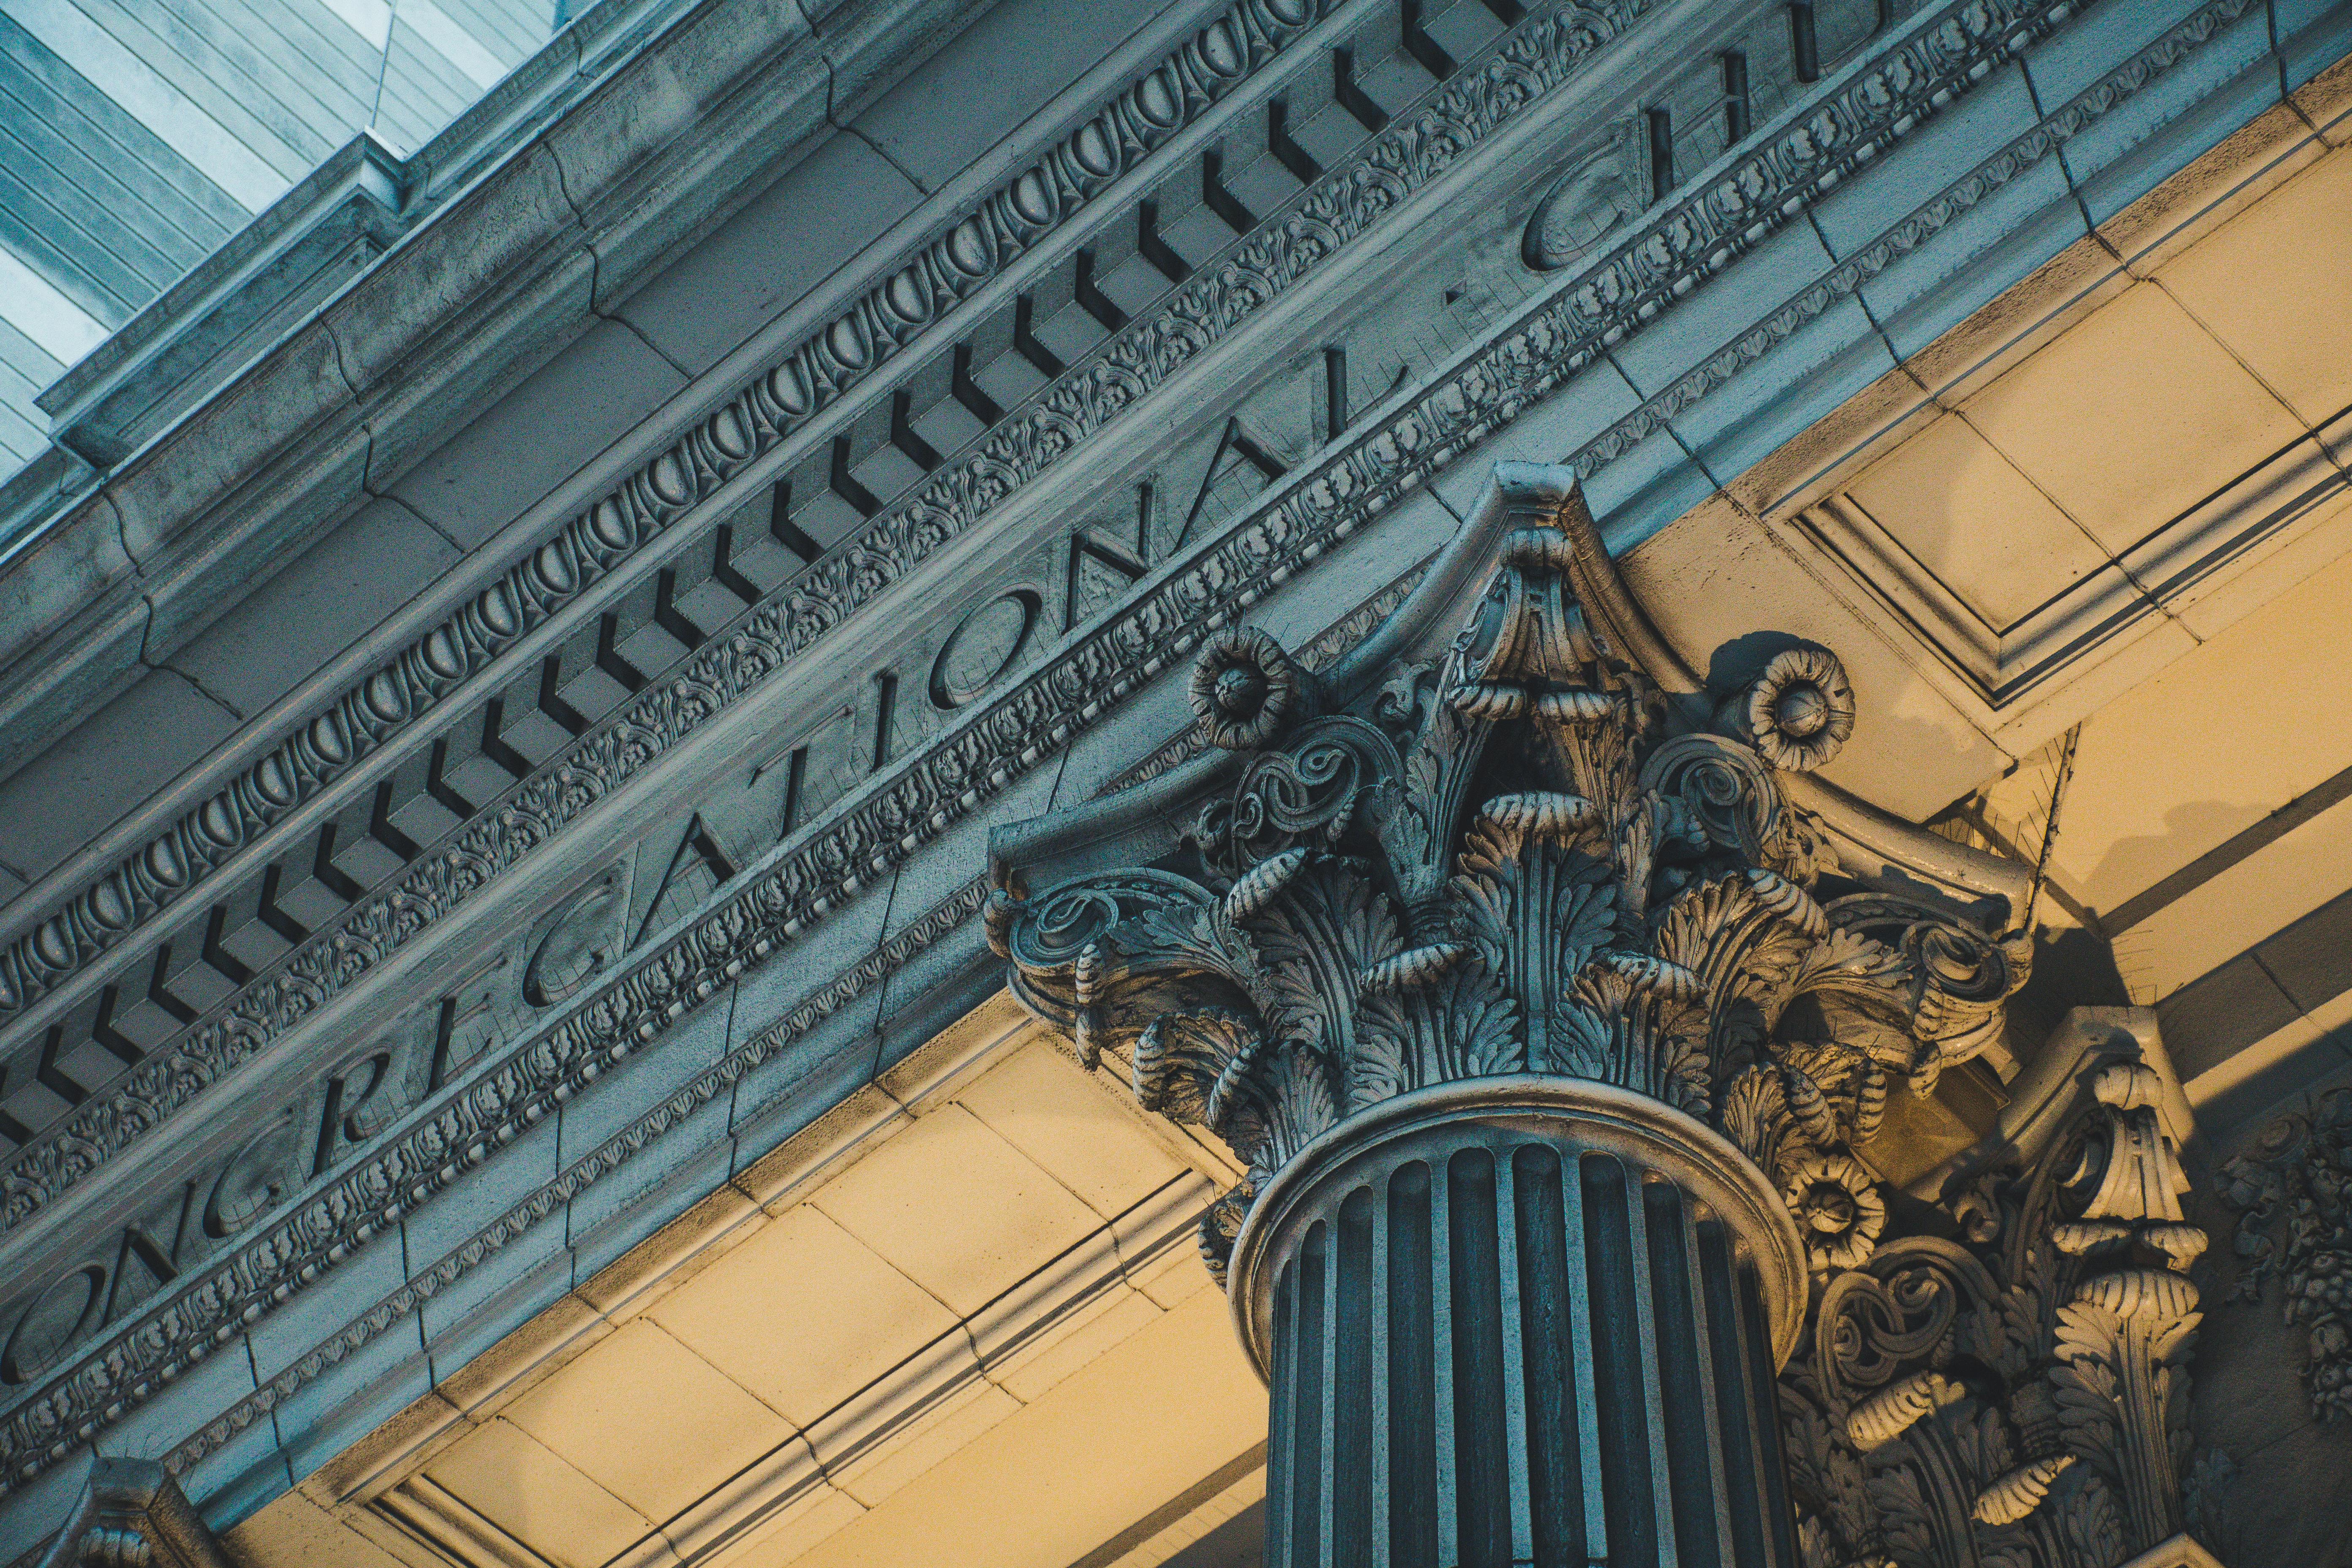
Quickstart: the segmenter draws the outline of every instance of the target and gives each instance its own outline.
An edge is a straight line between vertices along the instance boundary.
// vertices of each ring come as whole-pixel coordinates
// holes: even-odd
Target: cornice
[[[1862,160],[1881,153],[1924,116],[1905,98],[1882,127],[1867,115],[1834,153],[1793,133],[1728,162],[1581,278],[1571,279],[1467,352],[1452,374],[1399,401],[1347,445],[1275,489],[1222,535],[1157,574],[1095,633],[855,797],[638,966],[595,991],[579,1010],[429,1110],[400,1147],[372,1155],[186,1290],[77,1358],[0,1424],[14,1488],[194,1361],[246,1311],[290,1295],[393,1216],[440,1189],[442,1162],[487,1159],[558,1086],[583,1085],[685,1013],[694,998],[771,954],[848,895],[995,794],[1044,755],[1452,460],[1504,426],[1641,321],[1745,251]],[[2050,31],[2073,6],[2021,7],[1996,15],[1971,4],[1951,6],[1904,35],[1902,68],[1948,99],[1986,68]],[[2185,41],[2168,58],[2147,51],[2078,100],[2092,119],[2191,53],[2200,34],[2252,0],[2216,0],[2169,36]],[[1833,102],[1853,106],[1883,89],[1884,57],[1847,83]],[[551,1194],[512,1211],[519,1228],[562,1202]],[[1942,25],[1973,12],[1986,30],[1946,35]],[[1744,195],[1711,215],[1711,200],[1759,188],[1770,200]],[[1602,304],[1600,279],[1628,285]],[[1939,49],[1934,40],[1949,35],[1974,47]],[[1653,244],[1680,265],[1643,260]]]
[[[410,196],[436,209],[374,264],[173,423],[5,552],[0,587],[17,610],[0,649],[11,677],[0,698],[0,755],[18,763],[212,606],[257,558],[302,540],[364,498],[367,479],[398,470],[515,375],[593,321],[595,311],[713,216],[731,210],[814,146],[837,85],[897,76],[944,41],[985,0],[849,0],[814,34],[795,0],[691,0],[653,16],[616,15],[617,29],[562,35],[514,79],[520,96],[496,89],[418,155]],[[690,108],[696,131],[682,136],[640,112],[648,97]]]
[[[406,869],[10,1159],[0,1178],[0,1230],[14,1228],[88,1173],[415,938],[718,713],[771,678],[1194,360],[1415,194],[1451,171],[1518,112],[1563,82],[1647,3],[1616,0],[1606,16],[1575,8],[1527,21],[1343,166],[1326,175],[1126,331],[1115,335],[948,468],[715,637],[674,676],[633,699]],[[299,805],[301,780],[322,781],[400,726],[434,681],[456,682],[551,612],[556,582],[581,590],[595,548],[627,549],[734,476],[790,424],[778,387],[797,358],[763,376],[540,550],[170,832],[171,844],[234,844],[239,822]],[[71,928],[108,929],[82,905],[128,912],[142,900],[131,884],[161,886],[151,847],[73,905]],[[65,952],[68,930],[56,916],[0,957],[28,984],[43,932]],[[195,859],[175,847],[170,865],[193,868]]]
[[[1239,0],[1181,46],[1137,77],[1024,171],[938,224],[925,240],[877,268],[878,279],[734,390],[720,405],[579,512],[518,552],[519,559],[468,601],[311,713],[292,721],[288,736],[225,780],[213,773],[177,792],[198,802],[47,910],[10,931],[0,950],[0,1026],[152,923],[383,746],[475,684],[508,650],[648,549],[719,490],[894,363],[899,353],[996,280],[1016,260],[1087,211],[1147,160],[1307,33],[1340,0]]]

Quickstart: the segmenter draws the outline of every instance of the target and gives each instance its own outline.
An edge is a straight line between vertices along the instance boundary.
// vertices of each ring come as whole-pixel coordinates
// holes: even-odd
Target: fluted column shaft
[[[1333,1149],[1321,1173],[1277,1186],[1244,1237],[1236,1303],[1271,1384],[1267,1562],[1278,1568],[1502,1568],[1505,1564],[1792,1568],[1795,1559],[1775,1418],[1776,1322],[1784,1331],[1788,1302],[1767,1303],[1765,1273],[1786,1294],[1784,1234],[1759,1234],[1749,1192],[1700,1163],[1729,1152],[1696,1141],[1679,1159],[1571,1115],[1476,1109]]]

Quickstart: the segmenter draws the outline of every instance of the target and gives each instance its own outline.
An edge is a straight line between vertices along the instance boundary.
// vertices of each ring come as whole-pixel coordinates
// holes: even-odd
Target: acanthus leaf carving
[[[2235,1301],[2258,1302],[2273,1280],[2279,1283],[2284,1321],[2307,1331],[2305,1380],[2314,1413],[2325,1422],[2352,1415],[2352,1089],[2336,1088],[2270,1123],[2221,1170],[2221,1196],[2239,1213],[2231,1245],[2240,1270],[2230,1298]]]
[[[1715,1125],[1780,1194],[1811,1258],[1811,1329],[1782,1377],[1785,1435],[1809,1562],[1925,1568],[2110,1568],[2184,1531],[2188,1357],[2200,1314],[2186,1269],[2204,1246],[2179,1204],[2187,1184],[2158,1069],[2099,1036],[2073,1079],[2071,1121],[2000,1169],[1969,1167],[1929,1204],[1890,1188],[1874,1162],[1895,1091],[1923,1096],[1995,1040],[2032,949],[1969,899],[1854,889],[1833,875],[1817,827],[1779,781],[1824,761],[1853,730],[1852,691],[1832,652],[1806,647],[1720,701],[1670,704],[1640,662],[1640,609],[1613,582],[1580,496],[1563,479],[1542,524],[1509,535],[1489,585],[1443,658],[1324,689],[1292,721],[1208,730],[1240,759],[1192,831],[1150,865],[1080,874],[1031,894],[1024,882],[1051,855],[1051,822],[1015,835],[1029,861],[998,864],[996,942],[1022,994],[1083,1004],[1082,1049],[1124,1050],[1146,1103],[1227,1138],[1250,1172],[1202,1227],[1213,1267],[1308,1141],[1399,1096],[1443,1083],[1534,1073],[1628,1089]],[[1214,648],[1194,689],[1270,690],[1285,672],[1267,639],[1232,637]],[[1081,952],[1070,910],[1097,912]],[[1248,657],[1268,661],[1263,681],[1234,670]],[[1605,636],[1583,605],[1609,604]],[[1139,885],[1163,891],[1129,911]]]
[[[2071,1119],[2027,1159],[1959,1184],[1910,1225],[1947,1225],[1958,1234],[1893,1236],[1816,1282],[1813,1332],[1782,1375],[1783,1426],[1803,1533],[1824,1563],[1885,1561],[1913,1568],[2000,1563],[2021,1568],[2109,1568],[2176,1540],[2190,1526],[2187,1362],[2200,1318],[2197,1289],[2185,1275],[2204,1237],[2179,1218],[2184,1184],[2174,1134],[2162,1124],[2160,1074],[2147,1062],[2120,1053],[2086,1061]]]
[[[1200,658],[1191,688],[1207,741],[1238,755],[1236,778],[1202,806],[1195,827],[1156,864],[1081,874],[1030,896],[1022,867],[1003,867],[992,931],[1021,997],[1074,1038],[1085,1060],[1124,1055],[1146,1100],[1225,1136],[1262,1188],[1286,1150],[1276,1121],[1243,1107],[1335,1103],[1352,1115],[1402,1093],[1463,1079],[1527,1072],[1593,1079],[1647,1096],[1729,1131],[1786,1199],[1822,1272],[1867,1258],[1887,1217],[1877,1178],[1853,1151],[1880,1127],[1891,1080],[1919,1086],[1992,1040],[2002,1002],[2024,978],[2024,949],[1939,904],[1881,892],[1817,898],[1828,863],[1808,816],[1787,800],[1758,735],[1696,705],[1672,706],[1631,650],[1640,628],[1572,483],[1502,541],[1496,570],[1444,656],[1360,679],[1353,701],[1315,684],[1263,633],[1221,635]],[[1832,653],[1776,658],[1759,684],[1770,698],[1726,706],[1795,733],[1771,754],[1801,767],[1826,761],[1824,710],[1851,730],[1851,691]]]

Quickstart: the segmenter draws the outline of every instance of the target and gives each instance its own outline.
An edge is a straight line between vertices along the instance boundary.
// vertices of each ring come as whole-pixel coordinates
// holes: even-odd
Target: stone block
[[[1693,456],[1719,484],[1729,484],[1899,366],[1862,306],[1850,299],[1840,300],[1772,346],[1762,358],[1673,416],[1673,430]]]
[[[851,124],[927,190],[937,189],[1044,106],[1168,5],[1172,0],[1138,0],[1129,5],[1074,7],[1056,0],[1007,0],[990,10],[855,118]]]
[[[2243,223],[2243,215],[2324,157],[2329,148],[2290,103],[2273,102],[2211,149],[2100,226],[2101,237],[2138,276],[2180,275],[2168,265],[2218,230],[2227,230],[2238,247],[2279,246],[2292,266],[2310,242],[2286,214],[2300,205],[2292,197],[2277,205],[2269,222]],[[2227,239],[2214,248],[2230,249]]]
[[[2092,7],[2076,16],[2026,55],[2025,67],[2045,113],[2063,106],[2198,9],[2204,0],[2142,0],[2136,4],[2106,8]]]
[[[721,1058],[728,1045],[734,992],[732,985],[682,1018],[565,1104],[559,1123],[557,1169],[570,1167],[670,1098]],[[690,1120],[665,1133],[664,1142],[686,1138]],[[714,1118],[723,1134],[724,1114]]]
[[[2336,0],[2276,0],[2270,5],[2285,89],[2290,94],[2297,93],[2330,68],[2352,54],[2352,14]]]
[[[395,1228],[383,1233],[290,1299],[279,1304],[252,1324],[247,1333],[257,1376],[271,1378],[351,1323],[355,1318],[398,1289],[408,1279],[402,1237]]]
[[[2331,63],[2318,63],[2300,57],[2291,44],[2287,50],[2290,70],[2299,74],[2311,72],[2315,62],[2318,68],[2299,85],[2291,89],[2290,101],[2330,145],[2342,146],[2352,141],[2352,56],[2335,58]]]
[[[1654,396],[1745,332],[1759,320],[1829,270],[1834,260],[1810,223],[1797,221],[1785,226],[1611,351],[1623,375],[1643,397]]]
[[[2330,900],[2261,943],[2256,952],[2261,966],[2297,1007],[2307,1013],[2316,1012],[2352,988],[2352,891]]]
[[[442,1193],[413,1211],[403,1221],[407,1258],[412,1275],[431,1266],[470,1239],[557,1174],[561,1114],[550,1116],[491,1156]],[[545,1229],[551,1222],[542,1219],[532,1229]]]
[[[154,668],[48,748],[45,753],[0,785],[0,860],[35,879],[79,849],[169,780],[209,752],[237,729],[237,718],[177,672]]]
[[[20,543],[0,574],[0,668],[35,649],[42,638],[66,625],[113,585],[129,581],[137,571],[126,552],[113,504],[100,493],[48,523],[34,539]]]
[[[440,447],[594,324],[590,310],[598,261],[585,244],[528,256],[511,275],[499,279],[497,299],[477,303],[467,314],[467,330],[406,346],[412,357],[406,374],[388,374],[359,396],[370,435],[366,486],[372,494],[386,494],[409,469]]]
[[[235,1561],[265,1563],[302,1563],[308,1568],[403,1568],[402,1561],[355,1531],[299,1492],[288,1493],[244,1519],[222,1537]]]
[[[967,816],[916,851],[898,868],[880,939],[886,943],[968,882],[987,871],[987,837],[992,826],[1018,821],[1045,812],[1056,797],[1055,786],[1063,771],[1064,757],[1051,753],[992,798],[977,805]],[[1152,742],[1128,752],[1131,758],[1143,755]],[[1128,736],[1131,748],[1139,737]]]
[[[2225,1145],[2268,1124],[2278,1113],[2352,1077],[2352,1031],[2324,1032],[2306,1018],[2298,1021],[2186,1085],[2200,1131]]]
[[[530,1537],[554,1563],[567,1568],[615,1562],[653,1526],[649,1521],[510,1423],[495,1419],[436,1458],[426,1476],[509,1534]],[[674,1563],[656,1540],[652,1562]]]
[[[799,1427],[807,1426],[956,1327],[957,1320],[938,1301],[811,1205],[799,1204],[776,1218],[648,1311],[664,1330]]]
[[[1675,522],[1717,490],[1716,479],[1692,459],[1671,431],[1662,427],[1583,480],[1587,502],[1612,552],[1622,553]]]
[[[647,176],[675,175],[675,158],[708,121],[726,116],[729,98],[775,56],[803,56],[806,63],[785,73],[815,90],[804,116],[788,116],[785,128],[770,128],[779,142],[789,142],[794,131],[822,120],[822,68],[814,51],[801,45],[810,33],[807,21],[793,0],[740,0],[688,14],[664,34],[657,54],[631,61],[554,123],[545,142],[562,172],[564,192],[593,233],[605,228],[616,206],[638,205]],[[783,100],[793,84],[766,84],[771,104]]]
[[[1908,353],[1905,364],[1926,390],[1947,408],[1958,408],[1972,395],[2040,351],[2131,287],[2131,275],[2084,225],[2078,237],[1993,299],[1981,301],[1964,275],[1940,291],[1924,297],[1895,345]],[[1912,345],[1925,323],[1953,317],[1938,334]]]
[[[382,1333],[326,1367],[274,1410],[277,1432],[289,1476],[296,1484],[430,1392],[429,1366],[417,1316],[396,1319]]]
[[[1929,347],[2089,233],[2081,210],[2067,185],[2063,167],[2054,156],[2029,166],[1972,205],[1955,213],[1934,238],[1898,257],[1862,286],[1860,296],[1896,352],[1906,358]]]
[[[2282,109],[2243,133],[2252,156],[2200,184],[2191,181],[2202,167],[2168,182],[2163,196],[2203,207],[2192,220],[2199,230],[2224,226],[2183,247],[2154,274],[2168,292],[2315,429],[2322,429],[2352,401],[2352,374],[2347,374],[2342,345],[2352,341],[2352,291],[2340,263],[2341,237],[2352,215],[2352,156],[2326,156],[2299,118]],[[2260,131],[2291,132],[2267,142],[2255,140]]]
[[[1099,1220],[1077,1197],[970,1112],[952,1103],[918,1119],[914,1126],[887,1141],[813,1195],[812,1205],[960,1316],[971,1314],[1099,1228]]]
[[[150,603],[134,594],[135,580],[127,578],[104,596],[110,601],[80,625],[59,632],[48,646],[32,646],[15,667],[0,672],[0,780],[39,756],[79,719],[118,695],[146,672],[140,658],[152,617]],[[0,624],[5,621],[5,607],[0,605]]]
[[[894,1104],[870,1086],[876,1068],[875,1019],[880,1001],[877,990],[866,1005],[803,1038],[798,1047],[748,1073],[740,1087],[733,1112],[739,1163],[735,1183],[755,1200],[768,1205],[800,1192],[803,1184],[829,1164],[845,1121],[860,1141],[897,1135],[905,1121]]]
[[[428,1401],[418,1406],[420,1424],[429,1419],[436,1435],[455,1426],[483,1424],[611,1332],[614,1327],[575,1294],[562,1297],[520,1329],[475,1355],[461,1367],[439,1370],[435,1390],[442,1409],[436,1413]]]
[[[596,1322],[623,1323],[657,1303],[763,1226],[766,1221],[746,1192],[724,1180],[668,1223],[591,1274],[583,1266],[582,1282],[568,1302],[580,1303],[579,1310],[601,1313]]]
[[[833,135],[684,256],[655,275],[620,305],[615,312],[688,372],[699,374],[812,291],[914,207],[921,193],[884,158],[853,134]]]
[[[1510,455],[1497,449],[1491,458],[1483,452],[1450,464],[1434,483],[1412,489],[1253,609],[1247,621],[1270,632],[1285,647],[1299,652],[1394,584],[1403,575],[1452,543],[1474,514],[1496,462]],[[1167,696],[1168,736],[1191,729],[1195,718],[1189,701],[1190,660],[1160,679]],[[1466,502],[1455,503],[1444,483],[1468,464],[1478,482]],[[1071,781],[1066,773],[1056,805],[1071,799]]]
[[[828,73],[818,45],[795,44],[768,64],[737,77],[726,99],[711,101],[694,121],[690,148],[684,155],[650,158],[607,191],[593,193],[581,205],[598,259],[598,312],[672,260],[827,134]],[[681,45],[694,89],[709,93],[709,54],[727,54],[723,19],[710,37],[688,37]],[[652,96],[669,96],[665,83]]]
[[[199,543],[218,550],[205,535],[240,535],[265,525],[297,535],[357,497],[367,450],[367,431],[350,414],[351,393],[333,339],[324,331],[305,329],[291,335],[220,393],[205,400],[145,457],[133,456],[110,481],[106,491],[119,510],[125,548],[152,579],[171,552]],[[215,502],[251,484],[257,471],[274,467],[310,471],[299,519],[276,514],[279,509],[240,505],[226,521],[211,515]],[[289,434],[306,432],[300,446],[289,447]]]
[[[410,237],[378,264],[366,287],[349,290],[328,307],[321,319],[331,332],[353,390],[363,395],[381,384],[414,374],[419,330],[449,320],[489,289],[512,286],[520,270],[547,264],[541,252],[579,247],[577,218],[562,186],[562,171],[551,151],[542,145],[528,148],[488,175],[436,223]]]
[[[1735,500],[1759,516],[1775,521],[1821,500],[1906,444],[1945,416],[1908,371],[1898,366],[1870,384],[1825,417],[1788,441],[1725,486]]]
[[[723,1096],[697,1115],[677,1122],[572,1197],[566,1223],[577,1277],[584,1279],[624,1257],[729,1181],[736,1153],[726,1126],[727,1100]]]
[[[1072,738],[1059,756],[1044,759],[1031,775],[1049,778],[1052,807],[1074,806],[1096,796],[1129,768],[1191,730],[1197,721],[1186,691],[1192,659],[1179,660]],[[1286,647],[1297,648],[1314,635],[1294,623],[1300,618],[1286,615],[1279,628],[1252,616],[1247,623],[1264,627]],[[1005,825],[1049,809],[1047,802],[1009,810],[983,805],[980,812],[990,824]],[[984,831],[979,859],[966,854],[960,868],[969,878],[985,870]],[[894,910],[893,925],[904,924],[899,916],[919,914],[921,906],[902,898]],[[945,874],[932,879],[942,887],[953,885],[951,876]],[[1351,585],[1360,588],[1372,581],[1368,575]],[[911,886],[902,879],[902,892],[911,892]]]
[[[1891,152],[1859,172],[1815,206],[1812,216],[1829,250],[1841,260],[1849,258],[1963,178],[2011,141],[2032,128],[2040,117],[2021,66],[2012,61],[1970,87],[1968,94],[1915,130]]]
[[[2065,167],[2095,225],[2105,223],[2278,100],[2280,83],[2265,8],[2254,8],[2214,32],[2190,54],[2069,139],[2064,149]],[[2120,27],[2137,32],[2140,43],[2158,37],[2176,7],[2173,0],[2121,8],[2105,17],[2086,16],[2080,31],[2071,26],[2027,58],[2026,68],[2042,104],[2053,110],[2080,91],[2074,78],[2121,39]],[[2106,66],[2090,71],[2085,86],[2129,54],[2128,47]]]
[[[982,920],[975,916],[914,955],[888,977],[877,1016],[875,1062],[877,1072],[894,1065],[1003,988],[1003,963],[987,947]]]
[[[256,1389],[255,1373],[244,1342],[240,1339],[220,1346],[95,1436],[92,1446],[106,1457],[161,1460],[188,1436]],[[257,1424],[263,1453],[274,1447],[274,1436],[267,1415]],[[231,1441],[232,1448],[251,1448],[245,1437],[257,1429],[250,1427]]]
[[[2160,1026],[2183,1079],[2194,1079],[2293,1021],[2300,1011],[2294,1001],[2282,991],[2261,963],[2251,953],[2239,955],[2169,994],[2158,1008]]]
[[[400,479],[392,492],[437,527],[470,548],[486,542],[685,385],[677,371],[625,326],[601,321]]]
[[[373,1500],[445,1448],[462,1439],[472,1428],[476,1420],[461,1411],[445,1390],[437,1389],[410,1403],[384,1423],[297,1481],[301,1494],[325,1504],[364,1503]]]
[[[565,1215],[561,1209],[476,1259],[456,1283],[444,1288],[425,1303],[418,1320],[435,1377],[448,1377],[480,1353],[526,1324],[568,1291],[573,1283],[572,1259],[567,1245]]]
[[[445,538],[396,501],[380,500],[367,505],[307,551],[261,581],[252,593],[167,661],[242,713],[258,714],[425,589],[461,557]]]
[[[779,1416],[648,1319],[638,1319],[588,1349],[575,1361],[507,1408],[500,1416],[650,1520],[669,1520],[704,1494],[713,1475],[732,1475],[787,1442],[793,1433]]]
[[[739,1168],[732,1184],[770,1214],[782,1214],[814,1192],[833,1174],[855,1163],[874,1145],[911,1127],[914,1118],[895,1100],[872,1081],[869,1075],[797,1126],[778,1133]]]

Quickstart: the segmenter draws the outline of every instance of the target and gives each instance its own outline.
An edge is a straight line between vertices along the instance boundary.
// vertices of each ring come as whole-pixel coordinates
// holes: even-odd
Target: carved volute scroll
[[[1837,865],[1814,815],[1790,804],[1779,777],[1827,762],[1853,731],[1854,698],[1832,652],[1793,647],[1715,708],[1669,701],[1622,626],[1632,609],[1572,485],[1507,534],[1486,591],[1440,658],[1401,662],[1345,704],[1257,630],[1218,633],[1201,654],[1191,691],[1208,737],[1239,757],[1234,781],[1202,806],[1182,845],[1157,863],[1076,877],[1027,894],[1033,867],[1002,865],[990,928],[1023,1002],[1071,1036],[1086,1059],[1125,1058],[1144,1103],[1223,1136],[1253,1173],[1211,1226],[1230,1232],[1242,1204],[1308,1141],[1343,1119],[1410,1089],[1504,1073],[1550,1075],[1612,1084],[1658,1100],[1726,1132],[1789,1199],[1817,1272],[1858,1262],[1884,1223],[1885,1207],[1853,1151],[1874,1132],[1894,1083],[1921,1093],[1997,1037],[2002,1002],[2024,979],[2025,949],[1935,901],[1822,880]]]
[[[1258,630],[1226,629],[1203,647],[1190,689],[1206,737],[1226,755],[1155,797],[1024,825],[1000,836],[989,929],[1019,998],[1093,1063],[1123,1063],[1143,1104],[1223,1137],[1249,1173],[1203,1219],[1203,1254],[1234,1289],[1245,1342],[1276,1383],[1276,1561],[1306,1560],[1318,1540],[1278,1538],[1317,1499],[1285,1466],[1348,1469],[1299,1436],[1323,1399],[1312,1335],[1349,1311],[1349,1215],[1387,1227],[1380,1257],[1411,1257],[1416,1235],[1512,1258],[1520,1290],[1543,1263],[1528,1193],[1566,1194],[1570,1276],[1590,1257],[1597,1292],[1613,1247],[1654,1283],[1665,1384],[1677,1332],[1702,1364],[1689,1386],[1709,1413],[1703,1442],[1677,1429],[1674,1388],[1651,1385],[1650,1482],[1609,1480],[1610,1422],[1585,1423],[1603,1458],[1549,1528],[1588,1527],[1587,1556],[1710,1555],[1714,1518],[1733,1521],[1723,1562],[2110,1567],[2180,1534],[2187,1355],[2199,1311],[2184,1269],[2204,1243],[2179,1209],[2182,1180],[2160,1072],[2125,1050],[2085,1056],[2056,1114],[1946,1169],[1950,1191],[1904,1192],[1885,1180],[1889,1100],[1921,1096],[1997,1039],[2030,956],[1999,868],[1911,856],[1902,878],[1872,876],[1917,834],[1807,778],[1856,733],[1855,696],[1830,649],[1789,647],[1737,690],[1705,691],[1631,598],[1566,471],[1506,464],[1479,522],[1491,568],[1482,595],[1455,591],[1450,646],[1399,625],[1319,679]],[[1464,1392],[1468,1278],[1438,1274],[1437,1322],[1454,1321],[1455,1432],[1485,1420]],[[1727,1339],[1735,1317],[1772,1345],[1759,1387]],[[1685,1511],[1680,1475],[1711,1445],[1717,1489]],[[1598,1337],[1559,1363],[1584,1384],[1611,1376]],[[1545,1347],[1528,1336],[1507,1363],[1531,1405]],[[1668,1321],[1684,1258],[1695,1258],[1694,1329]],[[1738,1496],[1750,1461],[1764,1477],[1757,1526],[1742,1536]],[[1542,1546],[1541,1487],[1534,1509],[1495,1518]],[[1604,1338],[1607,1314],[1579,1292],[1567,1319]],[[1632,1230],[1598,1218],[1632,1184]],[[1530,1297],[1504,1316],[1522,1327],[1550,1310]],[[1189,827],[1154,839],[1178,795]],[[1381,1528],[1411,1523],[1393,1499]],[[1380,1139],[1395,1157],[1366,1174]]]

